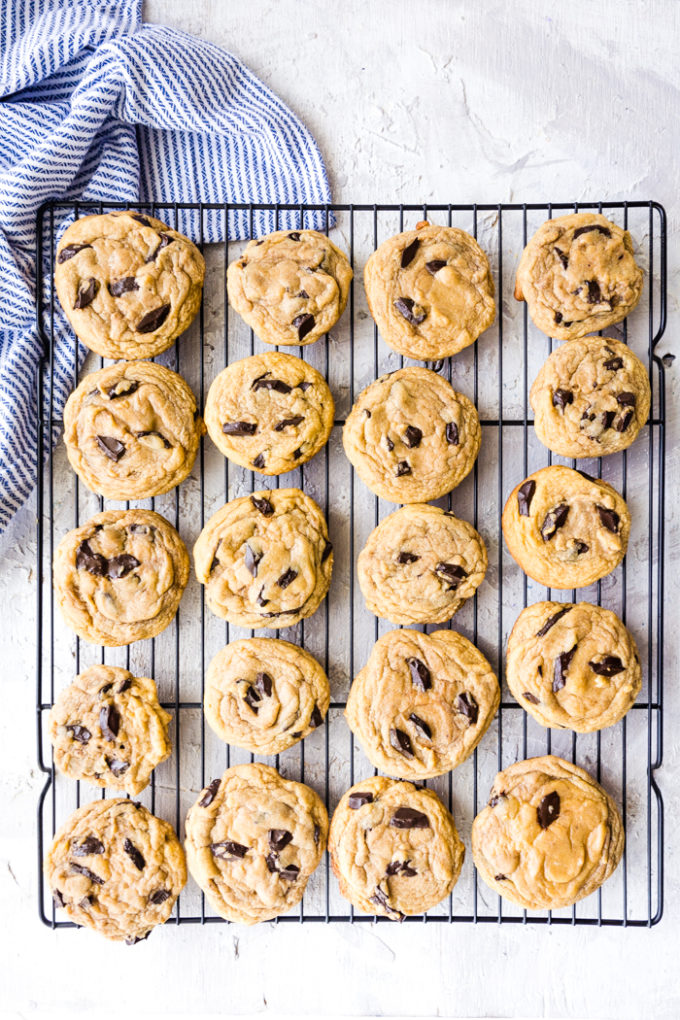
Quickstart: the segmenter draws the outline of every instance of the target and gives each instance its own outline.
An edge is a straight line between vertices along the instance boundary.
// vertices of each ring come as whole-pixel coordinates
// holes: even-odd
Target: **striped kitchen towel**
[[[0,535],[33,488],[38,424],[37,390],[41,343],[34,325],[36,212],[47,198],[82,199],[88,201],[327,203],[331,197],[324,164],[315,140],[290,110],[234,56],[203,40],[166,27],[141,24],[141,0],[0,0],[0,385]],[[54,415],[59,418],[72,383],[76,339],[57,310],[54,331]],[[223,215],[205,216],[203,235],[206,242],[223,240]],[[249,236],[251,224],[245,215],[233,213],[228,225],[230,238]],[[251,229],[258,235],[274,228],[271,212],[256,213]],[[323,227],[323,213],[305,218],[306,225]],[[281,212],[280,227],[299,221]]]

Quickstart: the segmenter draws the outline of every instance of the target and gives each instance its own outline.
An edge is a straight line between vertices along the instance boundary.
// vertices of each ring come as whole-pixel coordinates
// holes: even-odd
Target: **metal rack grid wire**
[[[497,321],[470,349],[431,366],[474,400],[483,426],[482,451],[469,477],[440,504],[474,523],[490,548],[488,578],[450,623],[483,649],[502,682],[501,707],[492,726],[471,758],[452,773],[428,782],[453,812],[468,850],[462,876],[447,902],[406,922],[532,923],[608,926],[653,926],[663,912],[663,801],[654,775],[662,763],[665,406],[664,365],[655,350],[666,324],[666,216],[658,202],[631,201],[594,203],[337,205],[321,206],[49,202],[38,213],[36,318],[45,353],[40,366],[37,457],[37,732],[39,765],[45,777],[38,808],[38,868],[55,830],[75,807],[106,793],[63,778],[55,771],[45,722],[56,693],[87,665],[104,660],[156,678],[162,701],[174,716],[174,751],[139,799],[183,833],[183,817],[202,786],[228,766],[254,757],[222,743],[206,727],[201,709],[206,665],[225,642],[253,633],[229,626],[206,612],[202,589],[192,577],[176,619],[159,637],[120,649],[97,649],[74,637],[55,612],[51,568],[55,546],[65,532],[112,503],[88,493],[69,469],[61,442],[47,455],[62,426],[54,411],[55,367],[54,346],[59,313],[52,284],[56,241],[69,218],[129,207],[155,215],[203,243],[209,216],[227,238],[238,229],[251,235],[266,216],[272,229],[321,225],[349,254],[355,273],[346,314],[326,339],[293,351],[311,362],[328,378],[336,401],[336,422],[328,446],[311,461],[286,476],[264,479],[226,461],[205,438],[191,478],[167,495],[133,504],[158,509],[177,527],[190,549],[206,519],[228,499],[267,486],[298,485],[315,498],[327,515],[337,556],[329,597],[314,616],[290,629],[271,632],[308,648],[324,666],[331,680],[332,700],[326,723],[301,743],[271,760],[284,775],[314,785],[331,812],[346,787],[373,772],[342,718],[348,687],[379,635],[391,628],[365,609],[355,576],[355,559],[371,529],[395,507],[373,496],[356,477],[342,453],[339,430],[356,396],[375,377],[406,363],[383,343],[367,311],[361,273],[367,256],[383,239],[424,219],[469,230],[488,253],[496,283]],[[617,486],[629,503],[634,521],[628,555],[616,572],[590,588],[555,594],[526,577],[503,548],[499,516],[506,496],[519,479],[547,463],[577,463],[552,456],[535,438],[528,400],[530,382],[555,344],[533,327],[524,304],[512,300],[514,268],[528,237],[546,218],[572,211],[601,211],[631,231],[646,278],[642,301],[626,322],[603,332],[628,342],[649,367],[653,398],[649,422],[629,451],[577,465]],[[602,889],[569,909],[528,913],[503,900],[479,881],[469,853],[470,826],[497,772],[516,759],[554,752],[589,769],[611,792],[621,809],[628,839],[620,868]],[[512,699],[503,680],[505,639],[521,607],[544,598],[594,601],[617,611],[634,633],[641,653],[645,683],[636,705],[616,727],[586,735],[540,728]],[[210,381],[224,365],[265,347],[227,305],[225,268],[244,243],[228,240],[204,247],[208,266],[203,303],[194,325],[158,360],[185,375],[203,406]],[[386,921],[357,912],[340,896],[326,855],[298,908],[275,923]],[[191,880],[167,925],[221,922]],[[57,918],[42,876],[39,881],[39,915],[52,928],[76,927]],[[82,368],[75,352],[70,381],[74,387],[84,372],[105,364],[92,356]]]

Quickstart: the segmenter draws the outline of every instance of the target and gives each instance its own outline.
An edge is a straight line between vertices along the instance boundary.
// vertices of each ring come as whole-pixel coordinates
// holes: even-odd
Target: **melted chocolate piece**
[[[244,436],[251,436],[255,434],[257,430],[257,424],[243,421],[234,421],[232,422],[225,422],[222,426],[222,431],[225,435]]]
[[[390,821],[390,826],[401,829],[422,828],[430,828],[429,818],[423,813],[415,809],[408,807],[402,807],[396,810]]]
[[[432,733],[430,726],[427,723],[414,713],[411,713],[408,718],[426,739],[431,739]]]
[[[309,300],[309,294],[303,289],[299,292],[298,297],[303,299],[305,300]]]
[[[615,424],[615,428],[617,432],[622,433],[626,431],[634,417],[634,409],[628,409]]]
[[[501,793],[493,795],[488,802],[488,806],[492,808],[496,806],[500,803],[502,799],[505,799],[506,795],[503,791]]]
[[[242,859],[248,852],[250,848],[233,841],[225,840],[225,841],[210,844],[210,849],[214,857],[221,859]]]
[[[530,692],[523,692],[523,697],[528,701],[533,704],[540,704],[540,699]]]
[[[105,849],[104,844],[93,835],[89,835],[79,844],[72,844],[71,849],[73,856],[79,857],[93,855],[100,855],[104,853]]]
[[[94,299],[99,289],[99,283],[94,277],[81,281],[73,307],[75,309],[83,309],[89,306]]]
[[[282,879],[293,882],[297,880],[299,876],[300,868],[297,866],[292,864],[280,869],[279,874]]]
[[[573,392],[565,389],[556,389],[553,394],[552,400],[553,406],[561,408],[562,410],[569,404],[573,403]]]
[[[284,419],[274,427],[274,431],[280,432],[289,427],[296,427],[304,421],[304,416],[299,415]]]
[[[580,227],[575,230],[573,234],[572,240],[574,240],[585,233],[595,231],[601,233],[607,237],[611,237],[611,232],[609,228],[598,224],[593,224]]]
[[[410,448],[416,448],[420,445],[423,434],[421,429],[411,425],[407,425],[403,439],[404,443]]]
[[[623,367],[623,359],[620,357],[614,357],[604,362],[604,368],[611,371],[615,372],[619,370]]]
[[[268,842],[271,849],[278,852],[284,849],[292,840],[292,833],[284,829],[271,829],[268,833]]]
[[[251,389],[256,391],[260,389],[265,389],[283,394],[291,393],[293,388],[282,380],[266,378],[271,374],[268,372],[255,379],[251,385]]]
[[[452,422],[446,424],[445,434],[447,443],[455,446],[459,445],[459,431],[457,425]]]
[[[456,698],[455,705],[457,710],[469,719],[469,725],[473,725],[477,722],[479,709],[476,701],[472,694],[468,692],[464,692]]]
[[[161,250],[168,246],[175,239],[163,232],[159,232],[160,239],[159,243],[153,252],[147,257],[145,261],[147,264],[155,260]]]
[[[144,315],[135,328],[137,332],[142,333],[152,332],[158,329],[165,321],[170,311],[171,305],[166,303],[150,311]]]
[[[459,565],[441,562],[436,565],[435,572],[440,575],[450,584],[448,590],[455,590],[459,585],[461,581],[468,577],[468,573]]]
[[[144,870],[146,862],[142,854],[137,847],[133,844],[129,838],[125,838],[123,849],[130,858],[137,869],[141,871]]]
[[[429,273],[434,276],[440,269],[444,268],[447,264],[446,260],[436,259],[437,260],[432,260],[426,263],[426,268]]]
[[[406,877],[412,877],[418,874],[414,868],[410,867],[410,858],[406,861],[402,862],[398,861],[392,862],[386,867],[386,876],[393,876],[400,873]]]
[[[266,517],[272,516],[274,512],[273,504],[265,497],[259,497],[251,496],[251,501],[255,509],[261,513]]]
[[[203,795],[197,804],[202,807],[206,807],[211,804],[218,792],[221,780],[218,778],[211,781],[211,783],[207,786]]]
[[[518,507],[519,516],[529,516],[531,502],[535,493],[536,483],[533,479],[529,479],[520,486],[517,497]]]
[[[107,577],[112,580],[120,579],[124,577],[133,570],[140,565],[140,561],[130,554],[123,554],[109,559],[107,569]]]
[[[140,214],[133,213],[131,215],[133,219],[145,226],[151,226],[150,220],[146,217]]]
[[[262,469],[265,465],[265,461],[264,456],[261,452],[252,462],[252,466],[257,469]]]
[[[561,504],[546,515],[540,530],[543,541],[546,542],[553,538],[557,531],[564,526],[568,516],[569,508],[567,504]]]
[[[300,341],[314,328],[315,322],[314,316],[308,313],[304,313],[296,317],[292,322],[292,326],[297,329],[298,337]]]
[[[411,467],[407,461],[402,461],[397,464],[396,469],[396,476],[399,477],[412,474]]]
[[[323,721],[323,717],[319,708],[318,705],[315,705],[310,718],[310,726],[313,728],[318,728]]]
[[[100,711],[99,722],[104,739],[110,742],[115,742],[120,728],[120,715],[115,705],[111,704],[102,707]]]
[[[390,743],[393,748],[405,757],[410,758],[414,757],[412,746],[410,739],[406,733],[398,728],[390,729]]]
[[[293,232],[288,234],[288,238],[296,242],[300,242],[300,233],[298,232]]]
[[[600,662],[589,661],[588,665],[596,674],[610,678],[624,671],[626,668],[619,657],[608,655]]]
[[[636,405],[636,397],[634,393],[630,392],[622,392],[617,395],[616,399],[618,404],[622,406],[633,407],[633,409]]]
[[[105,576],[107,568],[107,561],[105,557],[92,551],[87,540],[84,540],[79,546],[76,553],[75,565],[77,570],[84,569],[95,576]]]
[[[135,392],[139,388],[140,382],[136,381],[120,380],[117,384],[109,388],[106,395],[110,399],[115,399],[128,396]],[[122,389],[120,388],[123,383],[125,384]]]
[[[558,256],[562,265],[562,267],[566,270],[568,266],[568,255],[563,251],[561,249],[555,248],[555,252]],[[562,320],[562,314],[558,312],[555,312],[555,321],[559,324]]]
[[[105,761],[107,766],[111,773],[117,778],[124,774],[129,768],[131,763],[105,757]]]
[[[118,297],[128,292],[139,290],[139,286],[135,277],[131,276],[108,282],[108,289],[111,295],[115,297]]]
[[[374,797],[371,792],[363,791],[355,791],[348,797],[348,805],[351,810],[356,810],[368,803],[372,803],[374,801]]]
[[[92,245],[88,243],[84,244],[74,244],[68,245],[61,249],[57,256],[57,263],[62,264],[66,261],[70,260],[73,256],[82,250],[87,249],[92,247]]]
[[[418,561],[420,557],[412,553],[405,551],[403,551],[398,554],[397,561],[400,564],[409,564]]]
[[[327,540],[323,551],[321,557],[321,563],[325,562],[325,561],[333,550],[332,544]]]
[[[54,904],[57,908],[61,908],[65,907],[66,903],[62,894],[59,889],[55,889],[52,893],[53,900]]]
[[[401,269],[406,268],[412,261],[420,245],[420,240],[416,238],[403,250],[401,258]]]
[[[258,713],[262,697],[261,693],[257,690],[255,685],[250,685],[247,690],[244,699],[245,701],[256,715]]]
[[[542,799],[537,809],[537,819],[539,824],[542,829],[546,829],[559,817],[560,811],[560,798],[557,792],[553,791]]]
[[[99,885],[104,885],[104,879],[103,879],[88,868],[82,865],[70,861],[70,870],[74,873],[79,874],[87,878],[91,881]]]
[[[293,582],[298,575],[298,572],[289,567],[278,579],[276,583],[280,588],[285,589]]]
[[[250,546],[246,542],[246,549],[244,559],[245,565],[253,577],[257,577],[258,563],[262,560],[264,553],[255,554]]]
[[[260,672],[256,675],[255,686],[262,696],[270,697],[272,695],[273,687],[273,682],[271,676],[264,672]]]
[[[276,873],[278,870],[278,854],[273,852],[266,855],[265,860],[267,868],[270,873]]]
[[[162,889],[158,889],[151,893],[149,896],[148,902],[153,905],[159,905],[167,901],[171,894],[168,890]]]
[[[68,725],[66,725],[66,730],[70,732],[72,739],[80,743],[84,744],[88,743],[91,738],[91,734],[89,730],[83,726],[78,724]]]
[[[536,634],[536,637],[544,637],[553,626],[565,615],[573,608],[571,604],[562,608],[549,617],[540,629]]]
[[[602,418],[603,432],[610,428],[612,424],[615,417],[615,411],[606,411],[602,413]]]
[[[418,689],[424,692],[432,688],[432,684],[431,673],[425,663],[414,657],[409,657],[406,661],[409,668],[413,685]]]
[[[603,299],[598,281],[596,280],[590,280],[586,282],[588,289],[587,299],[590,304],[597,304],[602,303]]]
[[[96,435],[96,441],[101,452],[115,463],[119,461],[125,453],[126,449],[123,443],[114,437]]]
[[[581,555],[589,551],[589,547],[588,544],[578,539],[574,539],[574,547],[577,555]]]
[[[418,325],[423,322],[426,317],[426,314],[423,310],[422,314],[415,314],[413,310],[414,308],[414,300],[410,298],[399,297],[394,303],[396,309],[411,325]]]
[[[507,875],[500,873],[499,873],[494,876],[494,880],[497,881],[503,881],[507,879]]]
[[[596,504],[596,507],[602,526],[613,533],[617,535],[620,521],[619,515],[613,510]]]
[[[562,653],[555,659],[553,679],[552,687],[553,693],[556,693],[565,686],[567,679],[567,672],[576,651],[576,644],[571,650]]]

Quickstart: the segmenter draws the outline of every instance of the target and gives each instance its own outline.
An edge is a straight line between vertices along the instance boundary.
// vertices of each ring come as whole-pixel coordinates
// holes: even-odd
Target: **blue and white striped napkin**
[[[0,395],[0,535],[31,492],[34,480],[38,422],[37,391],[41,345],[34,326],[35,258],[35,221],[38,208],[48,198],[121,201],[246,202],[325,204],[331,199],[324,163],[313,137],[288,108],[235,57],[207,42],[169,28],[141,23],[141,0],[12,0],[0,3]],[[55,324],[55,415],[60,415],[71,384],[75,339],[63,318]],[[222,241],[223,216],[204,221],[204,241]],[[248,237],[249,222],[235,213],[229,224],[230,237]],[[270,213],[257,213],[253,229],[257,235],[274,228]],[[280,226],[289,226],[282,213]]]

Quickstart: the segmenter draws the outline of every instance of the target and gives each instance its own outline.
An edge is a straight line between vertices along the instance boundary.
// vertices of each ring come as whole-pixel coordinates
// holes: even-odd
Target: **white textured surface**
[[[565,5],[519,0],[481,3],[426,0],[349,0],[342,6],[303,0],[148,0],[146,20],[167,22],[233,49],[304,118],[322,145],[337,201],[479,201],[654,197],[666,205],[669,216],[669,325],[660,350],[673,350],[678,319],[679,107],[676,43],[680,30],[680,5],[671,2],[573,0]],[[680,760],[675,732],[680,706],[675,681],[678,661],[677,630],[669,619],[666,678],[666,752],[660,782],[666,796],[666,915],[654,930],[556,930],[402,926],[354,927],[167,928],[133,950],[103,943],[87,932],[49,932],[39,924],[36,913],[34,831],[39,776],[35,767],[33,688],[34,541],[32,513],[27,509],[16,521],[0,577],[4,645],[0,841],[0,898],[4,947],[0,959],[0,1009],[21,1013],[115,1014],[130,1017],[148,1013],[251,1013],[567,1017],[676,1018],[680,1013],[677,967],[680,827],[674,813],[674,779]],[[673,367],[669,371],[670,416],[667,516],[669,563],[677,548],[678,436]],[[676,606],[680,592],[676,572],[667,573],[668,606]]]

